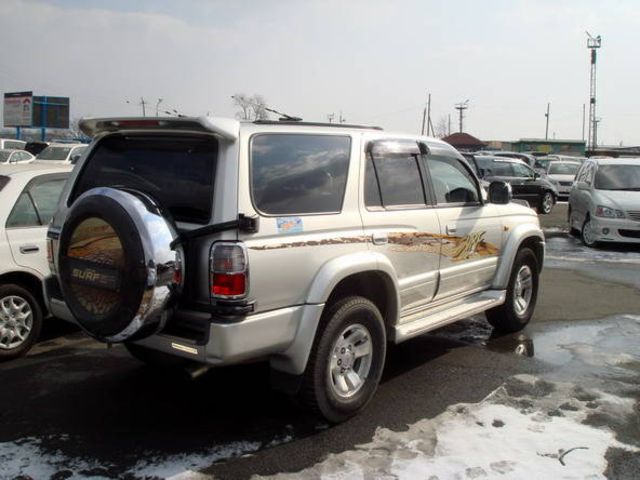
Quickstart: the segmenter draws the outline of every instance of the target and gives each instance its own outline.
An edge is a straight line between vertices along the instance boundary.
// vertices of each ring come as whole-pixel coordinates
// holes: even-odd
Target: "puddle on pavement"
[[[598,248],[591,248],[587,247],[576,237],[568,235],[557,236],[553,235],[546,238],[547,255],[545,257],[545,264],[549,266],[563,266],[570,262],[584,262],[591,263],[602,262],[613,263],[640,264],[640,245],[634,244],[607,244]]]
[[[606,378],[612,378],[637,374],[640,369],[640,352],[637,347],[637,340],[640,336],[640,315],[621,315],[593,321],[560,322],[531,325],[522,332],[507,335],[493,336],[492,328],[483,316],[478,315],[433,332],[436,336],[487,348],[488,350],[537,358],[556,367],[555,372],[561,376],[585,375]]]

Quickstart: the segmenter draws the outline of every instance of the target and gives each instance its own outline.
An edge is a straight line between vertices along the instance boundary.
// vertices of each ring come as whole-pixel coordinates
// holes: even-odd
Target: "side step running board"
[[[453,322],[482,312],[486,310],[500,305],[504,303],[506,298],[506,291],[500,290],[488,290],[432,308],[412,315],[408,318],[402,319],[402,323],[394,327],[394,340],[396,344]]]

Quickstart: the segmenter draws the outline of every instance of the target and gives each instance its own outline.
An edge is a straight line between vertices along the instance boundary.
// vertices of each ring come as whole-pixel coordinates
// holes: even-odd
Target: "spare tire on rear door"
[[[61,289],[66,303],[79,324],[89,335],[106,342],[118,342],[143,338],[156,332],[162,328],[179,293],[184,272],[183,252],[180,246],[171,247],[178,236],[175,227],[152,198],[140,192],[114,188],[102,187],[89,190],[77,198],[70,210],[60,236],[58,265]]]

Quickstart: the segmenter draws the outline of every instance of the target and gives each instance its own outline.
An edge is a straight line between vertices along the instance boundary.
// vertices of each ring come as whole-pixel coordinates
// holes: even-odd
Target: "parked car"
[[[47,225],[56,208],[58,199],[71,167],[53,166],[39,166],[33,163],[25,165],[8,165],[0,168],[0,224],[4,230],[0,238],[0,361],[14,358],[26,353],[38,339],[44,318],[47,314],[43,296],[43,280],[50,273],[46,255],[46,237]]]
[[[555,160],[550,162],[547,168],[547,177],[557,188],[559,197],[564,198],[568,197],[576,175],[581,165],[581,163],[577,161]]]
[[[477,178],[454,148],[439,140],[410,135],[399,135],[368,127],[297,122],[240,122],[228,118],[182,118],[152,119],[88,119],[80,121],[80,129],[95,140],[72,174],[48,232],[54,273],[46,281],[46,297],[55,316],[77,322],[90,336],[107,343],[123,342],[132,355],[150,364],[191,362],[190,372],[203,371],[202,365],[219,366],[264,359],[270,363],[275,386],[295,395],[330,422],[341,422],[364,408],[375,392],[383,370],[388,342],[398,343],[483,310],[497,330],[518,331],[529,322],[536,302],[539,272],[543,265],[544,238],[534,211],[511,202],[509,185],[496,181],[489,189],[490,202],[483,201]]]
[[[502,151],[496,151],[491,153],[491,155],[499,157],[519,159],[532,168],[535,164],[536,158],[534,155],[525,153],[518,152]]]
[[[50,142],[40,141],[31,141],[26,143],[24,150],[28,151],[30,153],[34,156],[38,154],[48,146],[50,145]]]
[[[0,138],[0,149],[24,149],[26,142],[24,141],[12,139],[6,139]]]
[[[498,180],[507,182],[511,185],[513,192],[513,198],[523,200],[543,214],[550,214],[558,198],[558,192],[555,185],[542,175],[536,172],[521,160],[493,156],[473,155],[479,177],[490,183]]]
[[[568,215],[570,227],[574,232],[580,232],[584,244],[590,247],[595,247],[604,242],[619,242],[640,243],[640,158],[591,158],[584,163],[578,172],[570,193]]]
[[[48,163],[55,162],[61,164],[75,164],[86,149],[88,145],[82,144],[52,143],[43,150],[35,157],[38,162],[42,161]]]
[[[0,149],[0,165],[13,164],[20,164],[33,162],[32,161],[36,158],[28,152],[23,150],[7,149]]]

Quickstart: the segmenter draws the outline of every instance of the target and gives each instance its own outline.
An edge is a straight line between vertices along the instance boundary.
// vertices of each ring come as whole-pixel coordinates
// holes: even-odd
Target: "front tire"
[[[27,353],[37,341],[41,333],[43,318],[42,309],[33,294],[22,286],[13,284],[0,285],[0,361],[14,359]]]
[[[510,333],[522,330],[529,322],[534,312],[537,296],[539,281],[539,272],[538,261],[533,251],[528,248],[522,248],[517,253],[510,276],[505,303],[486,312],[487,319],[498,332]]]
[[[365,298],[357,296],[351,296],[340,300],[330,306],[323,316],[322,322],[315,339],[303,380],[300,396],[302,401],[313,411],[328,421],[334,423],[345,421],[363,409],[373,397],[381,377],[384,365],[386,352],[386,336],[383,318],[378,309],[372,302]]]
[[[540,201],[539,207],[539,211],[543,214],[550,214],[552,210],[555,203],[555,198],[552,192],[546,191],[543,195]]]
[[[596,241],[594,236],[590,217],[587,217],[582,227],[581,234],[581,238],[584,245],[591,248],[595,248],[598,246],[598,242]]]

